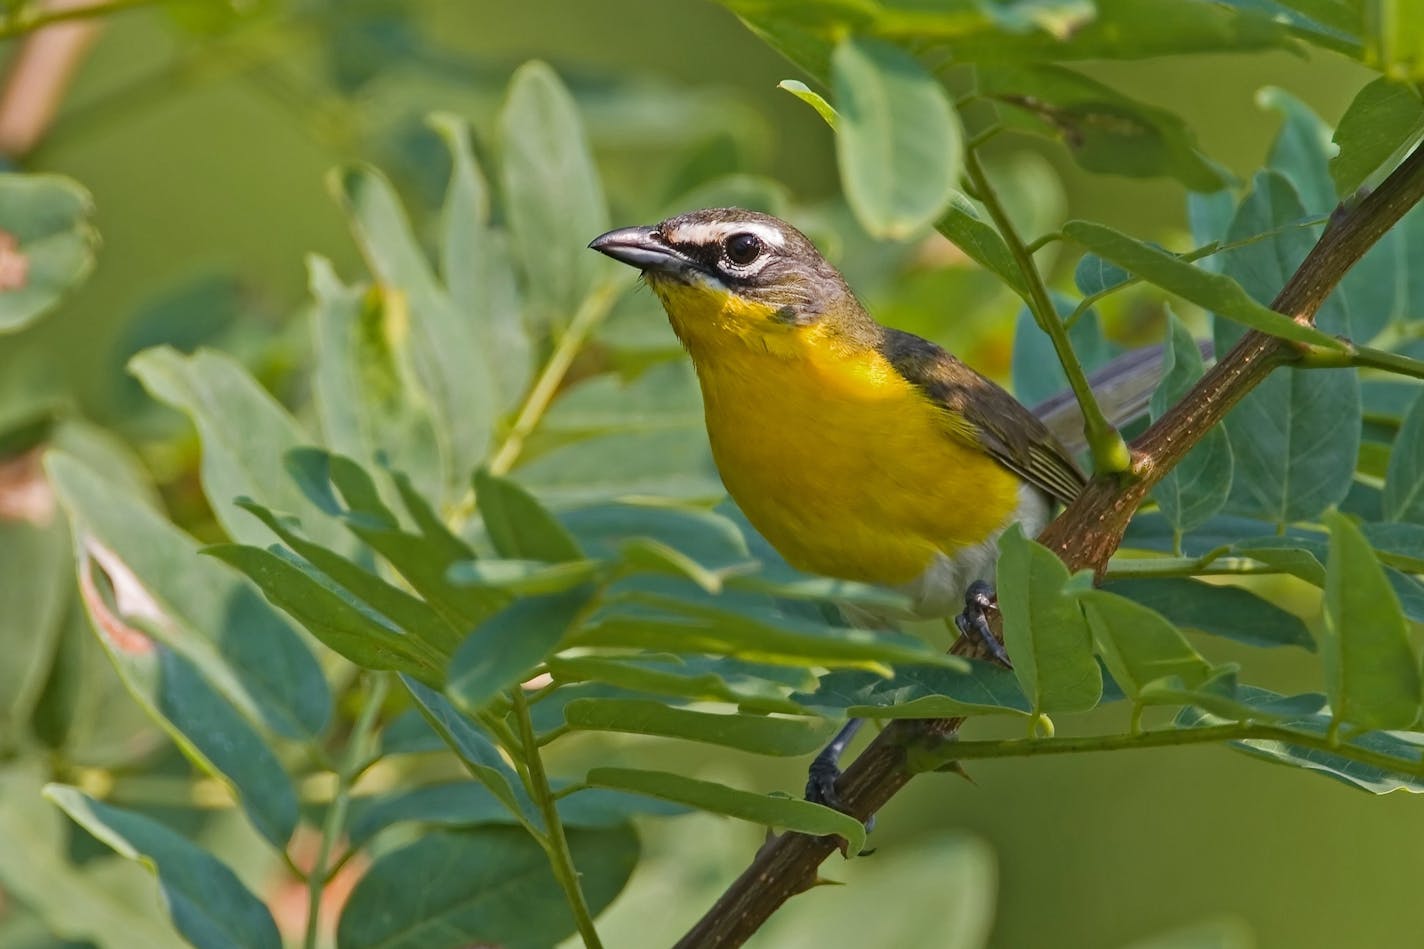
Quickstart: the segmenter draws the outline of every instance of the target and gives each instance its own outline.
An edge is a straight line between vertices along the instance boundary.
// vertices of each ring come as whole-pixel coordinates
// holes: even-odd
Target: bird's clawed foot
[[[997,598],[993,587],[985,581],[975,581],[966,592],[964,610],[955,617],[955,624],[961,634],[980,643],[993,659],[1005,667],[1012,669],[1012,664],[1003,645],[993,633],[988,620],[989,615],[998,610]]]

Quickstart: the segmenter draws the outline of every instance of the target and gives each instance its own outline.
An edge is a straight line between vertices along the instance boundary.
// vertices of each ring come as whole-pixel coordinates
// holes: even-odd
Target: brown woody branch
[[[1100,572],[1120,543],[1128,522],[1149,491],[1237,402],[1276,368],[1300,356],[1295,344],[1253,331],[1204,375],[1192,391],[1132,444],[1133,468],[1128,476],[1101,475],[1038,537],[1073,569],[1090,568]],[[1353,207],[1343,208],[1272,303],[1272,308],[1307,324],[1347,272],[1424,194],[1424,148],[1415,150],[1378,188]],[[677,945],[678,949],[723,949],[742,945],[788,898],[814,885],[819,865],[837,848],[834,839],[787,832],[768,841],[747,868]],[[964,719],[891,722],[844,773],[836,786],[849,814],[866,821],[914,776],[906,761],[907,744],[930,737],[949,739],[956,735]],[[976,647],[961,639],[951,651],[960,655],[977,655]]]

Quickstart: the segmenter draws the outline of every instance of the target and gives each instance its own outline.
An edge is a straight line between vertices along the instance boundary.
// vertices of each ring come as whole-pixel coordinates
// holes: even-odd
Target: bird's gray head
[[[658,225],[620,228],[602,235],[590,243],[591,248],[639,269],[667,303],[668,296],[660,285],[676,283],[731,295],[748,304],[768,307],[779,313],[782,320],[804,324],[839,306],[850,293],[840,273],[826,261],[814,245],[800,230],[772,215],[736,208],[694,210],[666,219]]]

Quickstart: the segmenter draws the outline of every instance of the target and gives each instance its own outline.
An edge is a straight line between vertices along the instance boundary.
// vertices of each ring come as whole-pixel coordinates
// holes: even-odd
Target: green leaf
[[[1358,50],[1358,46],[1327,31],[1303,28],[1301,21],[1272,16],[1270,11],[1233,9],[1224,3],[1185,3],[1175,0],[1005,0],[991,3],[913,4],[877,4],[853,0],[789,4],[781,0],[721,0],[773,48],[821,81],[827,76],[833,39],[851,32],[872,32],[893,40],[933,44],[957,62],[1039,62],[1051,60],[1129,60],[1184,53],[1239,52],[1273,48],[1297,48],[1296,34],[1332,49]]]
[[[608,215],[601,186],[574,102],[552,69],[542,62],[529,62],[515,71],[499,121],[504,197],[516,257],[525,275],[525,291],[536,326],[566,326],[594,285],[601,265],[597,256],[586,251],[588,240],[608,229]]]
[[[918,663],[963,669],[963,660],[933,650],[917,639],[905,635],[829,626],[785,615],[726,593],[714,598],[695,598],[690,590],[685,595],[625,594],[617,608],[597,616],[574,637],[571,644],[736,656],[751,661],[793,666],[816,665],[859,668],[888,674],[891,663]]]
[[[810,89],[806,84],[797,80],[784,80],[778,83],[778,87],[811,106],[832,130],[837,130],[839,123],[839,116],[834,107],[819,94]]]
[[[1424,524],[1424,394],[1415,399],[1404,420],[1390,454],[1383,495],[1383,512],[1388,520]]]
[[[512,813],[522,813],[537,824],[540,819],[524,791],[519,777],[484,731],[457,709],[444,695],[429,688],[409,676],[402,676],[401,681],[417,704],[426,721],[443,742],[455,753],[470,774],[492,793]]]
[[[402,489],[402,478],[396,474],[391,475],[420,533],[402,531],[394,513],[383,502],[371,476],[351,459],[314,449],[295,451],[288,460],[293,478],[332,515],[340,518],[343,525],[389,562],[421,597],[450,624],[460,630],[478,623],[506,601],[506,596],[485,588],[462,586],[449,582],[446,575],[454,563],[474,559],[473,549],[452,534],[413,493]]]
[[[996,584],[1003,618],[1004,640],[1019,682],[1035,713],[1083,711],[1094,707],[1100,699],[1103,685],[1100,668],[1093,656],[1091,634],[1078,600],[1063,590],[1070,578],[1066,567],[1051,551],[1025,536],[1017,524],[1002,534]]]
[[[959,120],[942,85],[912,56],[887,42],[852,37],[839,44],[832,56],[832,86],[840,119],[836,140],[842,187],[858,221],[875,237],[906,239],[934,222],[947,208],[961,169],[963,144]]]
[[[450,655],[463,638],[463,631],[452,625],[426,602],[335,552],[307,540],[298,533],[296,525],[279,517],[255,502],[248,500],[239,503],[261,520],[298,556],[339,586],[408,634],[415,637],[442,654]]]
[[[1164,250],[1134,239],[1103,225],[1085,221],[1069,221],[1063,228],[1064,234],[1087,249],[1151,283],[1236,322],[1290,340],[1337,349],[1341,346],[1339,340],[1314,328],[1303,325],[1257,302],[1233,279],[1200,268]]]
[[[276,926],[266,907],[241,882],[231,869],[200,847],[152,819],[97,801],[75,788],[49,784],[43,793],[80,825],[125,858],[142,863],[157,875],[174,927],[189,942],[201,949],[228,949],[233,946],[281,948],[282,942]]]
[[[337,930],[337,949],[452,949],[479,944],[514,949],[544,949],[575,933],[575,923],[542,847],[522,828],[490,826],[464,832],[436,831],[381,856],[368,868],[346,902]],[[570,828],[566,833],[583,892],[592,914],[600,913],[623,888],[639,858],[639,840],[629,825],[605,829]]]
[[[58,175],[6,173],[0,175],[0,264],[0,334],[18,331],[55,307],[68,292],[83,282],[92,270],[98,237],[91,223],[93,208],[91,195],[75,181]]]
[[[448,486],[453,490],[462,490],[466,478],[487,452],[497,411],[495,386],[487,367],[487,357],[470,315],[457,310],[444,288],[437,282],[390,182],[372,167],[354,166],[338,170],[331,178],[332,188],[348,215],[354,236],[370,269],[379,282],[402,292],[409,301],[410,353],[416,375],[430,391],[437,431],[448,441]]]
[[[13,745],[28,724],[30,714],[41,695],[63,628],[63,623],[71,598],[70,569],[71,549],[63,518],[51,514],[48,524],[36,524],[24,519],[0,518],[0,576],[7,578],[0,586],[0,652],[6,659],[0,666],[0,739]]]
[[[1343,750],[1340,754],[1294,744],[1288,741],[1259,739],[1233,742],[1232,747],[1254,757],[1323,774],[1356,788],[1376,794],[1384,794],[1399,790],[1424,794],[1424,781],[1414,775],[1420,764],[1420,748],[1414,736],[1382,731],[1373,731],[1341,739],[1343,746],[1351,746],[1400,760],[1400,771],[1354,760]],[[1204,711],[1197,708],[1185,708],[1177,715],[1176,726],[1187,728],[1208,726],[1247,719],[1281,722],[1293,730],[1318,738],[1330,734],[1333,723],[1331,716],[1302,703],[1310,696],[1282,697],[1263,689],[1244,686],[1238,691],[1245,708]]]
[[[1007,286],[1026,301],[1030,293],[1023,275],[999,232],[989,223],[984,220],[980,212],[968,197],[956,190],[951,195],[948,207],[934,225],[936,230],[972,259],[1004,281]]]
[[[823,719],[779,718],[755,715],[706,712],[671,707],[657,701],[634,699],[580,699],[568,704],[564,709],[565,721],[576,730],[611,731],[683,739],[728,747],[763,755],[795,756],[813,753],[824,746],[836,729],[837,722]]]
[[[1360,528],[1382,562],[1410,574],[1424,574],[1424,525],[1408,523],[1360,524]]]
[[[1031,708],[1013,673],[996,664],[970,660],[968,669],[921,667],[903,667],[889,679],[856,670],[837,671],[822,676],[814,692],[796,694],[791,697],[803,706],[843,712],[846,716],[878,719],[955,717],[1007,713],[1028,716]]]
[[[52,936],[100,945],[120,934],[133,945],[165,949],[185,945],[161,914],[159,895],[150,877],[134,864],[118,861],[91,861],[79,866],[67,855],[69,831],[65,818],[41,794],[43,782],[37,760],[26,764],[10,763],[0,774],[0,838],[7,842],[0,850],[0,879],[10,900],[7,916],[19,903],[40,917]]]
[[[1357,374],[1352,370],[1309,372],[1287,368],[1274,372],[1243,398],[1224,421],[1234,460],[1234,479],[1226,510],[1281,524],[1310,519],[1343,499],[1353,478],[1360,435],[1360,400]],[[1223,275],[1237,278],[1244,289],[1258,300],[1270,299],[1284,285],[1313,242],[1309,232],[1296,228],[1277,233],[1273,237],[1223,253]],[[1232,241],[1300,220],[1305,214],[1290,182],[1277,172],[1263,172],[1255,178],[1253,190],[1237,211],[1227,235]],[[1322,309],[1320,320],[1348,333],[1348,313],[1336,297]],[[1242,335],[1237,327],[1217,321],[1215,329],[1216,352],[1226,352]]]
[[[383,831],[395,826],[414,823],[427,827],[469,828],[485,825],[516,825],[516,818],[507,807],[478,782],[458,781],[396,789],[384,794],[352,798],[347,837],[350,847],[362,847]],[[567,827],[614,827],[624,824],[634,815],[670,816],[686,813],[684,808],[651,799],[608,790],[586,789],[559,798],[557,803],[561,821]]]
[[[337,653],[366,669],[399,671],[413,675],[428,683],[441,683],[443,657],[436,649],[384,622],[373,613],[362,609],[347,595],[337,592],[291,561],[267,550],[241,545],[217,545],[204,549],[205,553],[242,571],[261,589],[268,600],[301,623],[313,636]]]
[[[1152,496],[1175,531],[1184,532],[1203,523],[1223,507],[1229,494],[1233,475],[1233,463],[1230,443],[1223,427],[1213,427],[1153,489]],[[1168,319],[1168,336],[1164,348],[1162,381],[1151,397],[1151,415],[1154,420],[1161,418],[1169,407],[1180,401],[1203,374],[1204,368],[1200,350],[1183,323],[1169,310]]]
[[[305,496],[286,471],[283,459],[290,450],[314,443],[310,436],[235,360],[207,349],[186,356],[169,347],[158,347],[139,353],[128,366],[153,396],[188,415],[198,430],[203,449],[201,472],[205,494],[226,534],[238,542],[261,545],[271,541],[266,528],[236,506],[237,497],[252,497],[268,508],[297,516],[311,538],[326,546],[340,549],[345,538],[340,526],[327,519]]]
[[[1010,126],[1061,139],[1076,162],[1090,171],[1134,177],[1171,176],[1193,191],[1212,192],[1231,183],[1230,175],[1199,151],[1195,138],[1183,120],[1169,111],[1142,103],[1080,73],[1055,65],[1025,64],[985,64],[976,71],[979,92],[1010,108],[1000,113]]]
[[[1095,590],[1083,595],[1082,602],[1100,652],[1115,681],[1135,700],[1139,698],[1142,686],[1162,678],[1176,677],[1188,688],[1195,688],[1207,680],[1214,669],[1187,641],[1180,631],[1162,615],[1133,601],[1106,591]]]
[[[1158,611],[1177,626],[1200,631],[1257,647],[1292,645],[1314,651],[1314,640],[1304,622],[1294,614],[1243,588],[1208,583],[1188,578],[1144,578],[1109,581],[1103,588]],[[1319,567],[1309,553],[1303,550],[1242,548],[1239,552],[1265,561],[1285,570],[1290,565],[1285,558],[1298,561],[1298,569],[1309,570],[1305,557]]]
[[[838,835],[848,842],[847,852],[855,855],[864,847],[865,828],[851,816],[808,801],[759,794],[666,772],[605,767],[592,769],[585,780],[589,785],[633,792],[760,824],[821,836]]]
[[[1325,705],[1325,695],[1318,693],[1284,696],[1256,687],[1238,684],[1235,667],[1228,665],[1218,669],[1211,679],[1194,689],[1186,689],[1175,679],[1159,680],[1146,684],[1141,690],[1142,700],[1147,704],[1188,706],[1179,713],[1175,722],[1176,727],[1196,727],[1204,723],[1205,713],[1221,721],[1249,721],[1274,723],[1297,722],[1317,715]]]
[[[499,477],[481,469],[474,475],[474,488],[482,521],[493,545],[500,555],[507,558],[558,562],[582,559],[583,553],[565,528],[527,491],[511,480]]]
[[[1075,268],[1074,279],[1075,286],[1084,297],[1095,295],[1121,286],[1131,279],[1132,275],[1122,268],[1106,261],[1094,254],[1089,253],[1082,256]]]
[[[447,693],[463,708],[472,713],[482,709],[503,690],[519,683],[533,667],[545,659],[571,631],[593,594],[594,587],[584,586],[570,591],[520,599],[495,614],[476,628],[455,653],[449,665]]]
[[[799,675],[783,667],[759,665],[720,657],[654,656],[623,657],[579,656],[571,657],[555,656],[547,661],[548,670],[556,682],[569,683],[591,681],[609,684],[633,691],[669,696],[696,701],[716,701],[732,703],[743,709],[762,713],[779,712],[797,714],[804,712],[802,706],[784,696],[787,687],[811,688],[815,680],[809,671]]]
[[[1349,334],[1356,343],[1368,344],[1389,327],[1401,327],[1424,310],[1424,276],[1404,262],[1414,259],[1424,245],[1424,208],[1416,207],[1409,212],[1374,245],[1343,279],[1339,293],[1347,302],[1351,322]]]
[[[448,571],[449,580],[456,585],[473,585],[501,591],[513,595],[532,595],[564,592],[596,578],[607,566],[597,560],[577,560],[551,564],[544,561],[512,560],[488,560],[457,562]]]
[[[127,595],[141,594],[148,608],[142,612],[153,635],[197,665],[208,682],[245,714],[283,737],[309,741],[323,733],[332,711],[328,685],[314,656],[292,626],[260,597],[252,586],[227,569],[199,555],[199,544],[126,489],[69,454],[51,453],[45,462],[52,481],[74,524],[82,545],[112,577],[123,581]]]
[[[1235,197],[1228,188],[1210,194],[1190,193],[1187,197],[1187,210],[1193,242],[1201,248],[1224,239],[1235,211]],[[1204,257],[1198,265],[1210,271],[1219,271],[1219,263],[1215,255]]]
[[[549,503],[571,504],[631,496],[707,499],[721,498],[725,491],[715,471],[708,446],[699,387],[689,361],[680,358],[649,369],[631,383],[607,373],[573,387],[556,401],[540,427],[541,435],[555,442],[555,447],[519,465],[515,473],[521,484]]]
[[[1268,168],[1286,177],[1292,184],[1305,213],[1314,216],[1327,214],[1336,206],[1337,201],[1329,167],[1331,130],[1309,107],[1282,89],[1268,86],[1260,90],[1257,96],[1258,105],[1281,113],[1284,121],[1269,153]]]
[[[432,115],[428,122],[446,143],[453,166],[441,215],[441,271],[454,307],[471,325],[477,341],[480,370],[491,374],[499,409],[513,409],[527,388],[534,370],[534,342],[526,326],[514,279],[514,266],[506,236],[490,227],[488,186],[471,150],[469,125],[464,119],[447,113]]]
[[[1351,102],[1340,119],[1333,138],[1339,152],[1330,161],[1330,171],[1338,196],[1348,198],[1377,170],[1418,139],[1424,131],[1424,101],[1416,85],[1381,76],[1363,87]]]
[[[313,382],[315,399],[328,447],[368,464],[380,457],[400,470],[417,473],[423,492],[439,498],[447,483],[444,435],[437,430],[429,395],[415,372],[411,349],[411,315],[404,294],[383,284],[365,290],[343,286],[325,258],[311,257],[308,266],[317,357]]]
[[[1419,715],[1421,694],[1419,662],[1410,644],[1407,626],[1396,595],[1362,533],[1346,516],[1334,512],[1326,517],[1331,532],[1325,584],[1325,618],[1322,650],[1331,705],[1337,722],[1369,729],[1408,728]]]
[[[1392,755],[1401,759],[1399,771],[1362,763],[1348,756],[1280,741],[1259,739],[1233,743],[1233,747],[1255,757],[1323,774],[1348,785],[1377,795],[1402,790],[1417,794],[1424,793],[1424,781],[1410,772],[1419,769],[1418,745],[1386,732],[1372,732],[1353,739],[1348,743],[1376,753]],[[1326,725],[1322,723],[1319,730],[1323,733]]]

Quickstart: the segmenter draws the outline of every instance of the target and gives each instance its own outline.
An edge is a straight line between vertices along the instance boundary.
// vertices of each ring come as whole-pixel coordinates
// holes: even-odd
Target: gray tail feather
[[[1145,414],[1152,395],[1162,381],[1163,347],[1159,345],[1130,351],[1110,361],[1089,376],[1089,382],[1108,421],[1115,426],[1122,426]],[[1071,390],[1065,390],[1035,406],[1032,411],[1075,456],[1084,452],[1088,447],[1084,436],[1082,414]],[[1204,359],[1210,360],[1214,354],[1211,342],[1203,341],[1199,345]]]

